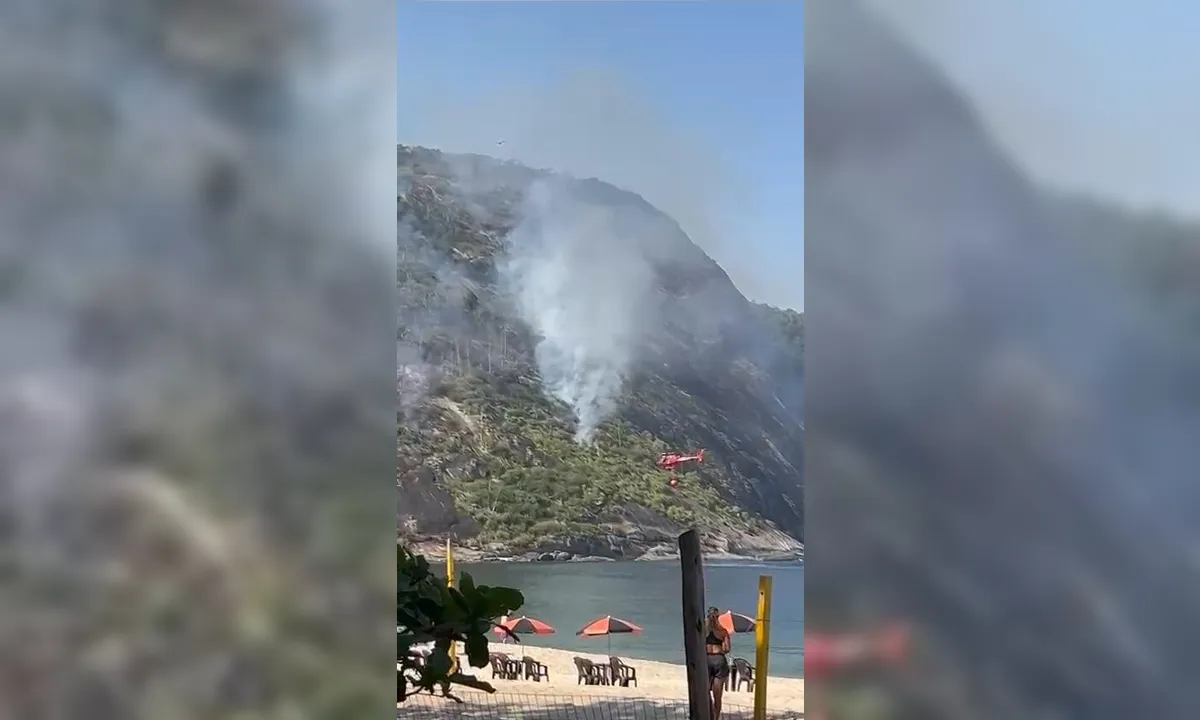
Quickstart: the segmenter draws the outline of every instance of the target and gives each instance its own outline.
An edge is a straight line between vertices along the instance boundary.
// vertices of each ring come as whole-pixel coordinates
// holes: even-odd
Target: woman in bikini
[[[722,696],[726,680],[731,672],[728,657],[731,646],[730,634],[718,624],[719,610],[715,607],[710,607],[707,612],[706,633],[705,641],[712,707],[712,720],[720,720]]]

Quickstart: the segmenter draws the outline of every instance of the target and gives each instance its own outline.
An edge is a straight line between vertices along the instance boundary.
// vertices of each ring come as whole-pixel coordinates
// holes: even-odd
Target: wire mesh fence
[[[460,702],[432,695],[413,695],[398,707],[397,718],[409,720],[688,720],[688,705],[686,700],[669,700],[640,697],[622,697],[587,695],[512,693],[499,692],[492,694],[471,692],[459,694]],[[749,704],[723,703],[721,720],[752,720],[754,710]],[[776,712],[766,714],[772,720],[803,720],[804,712]]]

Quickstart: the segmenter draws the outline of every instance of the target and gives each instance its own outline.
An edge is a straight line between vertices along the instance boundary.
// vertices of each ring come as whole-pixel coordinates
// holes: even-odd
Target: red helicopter
[[[702,449],[691,455],[686,455],[678,453],[665,453],[660,455],[655,464],[661,470],[666,471],[671,473],[669,483],[672,488],[678,487],[679,481],[676,472],[681,465],[688,462],[692,462],[703,463],[705,450]]]

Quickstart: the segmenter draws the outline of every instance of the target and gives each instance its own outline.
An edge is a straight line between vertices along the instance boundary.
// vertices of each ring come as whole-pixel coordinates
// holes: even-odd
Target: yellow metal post
[[[756,623],[756,656],[754,700],[754,720],[765,720],[767,704],[767,686],[769,667],[770,616],[772,592],[772,576],[763,575],[759,577],[758,609]]]
[[[446,565],[447,583],[448,587],[455,587],[455,563],[453,553],[453,548],[450,539],[446,540]],[[457,643],[451,642],[449,649],[449,655],[451,662],[452,672],[457,664]]]

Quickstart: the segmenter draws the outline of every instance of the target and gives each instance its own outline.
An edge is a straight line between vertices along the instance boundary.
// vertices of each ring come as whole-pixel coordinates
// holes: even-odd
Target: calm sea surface
[[[619,635],[611,637],[613,653],[633,658],[682,663],[681,581],[678,561],[637,562],[459,564],[459,569],[470,573],[477,583],[519,588],[527,599],[521,612],[555,626],[557,634],[546,637],[522,636],[522,642],[532,646],[545,645],[587,652],[607,652],[607,638],[578,638],[574,633],[592,620],[611,614],[646,628],[641,636]],[[755,617],[757,610],[757,585],[760,574],[773,576],[773,593],[769,673],[775,675],[799,677],[803,675],[804,577],[802,564],[711,563],[705,565],[705,603]],[[754,638],[750,635],[734,635],[732,656],[754,660]]]

